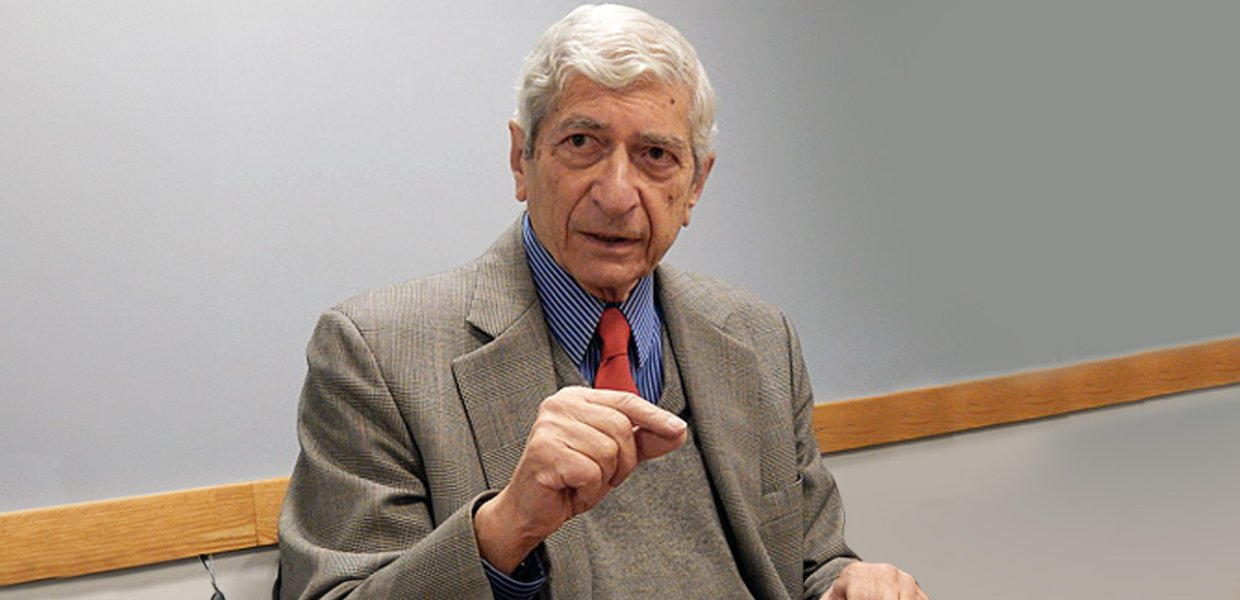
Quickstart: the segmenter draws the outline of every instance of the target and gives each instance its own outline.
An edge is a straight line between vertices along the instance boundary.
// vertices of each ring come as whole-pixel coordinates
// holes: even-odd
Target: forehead
[[[657,133],[686,138],[689,130],[689,106],[691,99],[687,86],[646,79],[642,79],[621,88],[613,89],[596,83],[581,75],[574,75],[569,78],[559,95],[555,108],[546,122],[553,129],[589,121],[602,128],[633,128],[638,133]]]

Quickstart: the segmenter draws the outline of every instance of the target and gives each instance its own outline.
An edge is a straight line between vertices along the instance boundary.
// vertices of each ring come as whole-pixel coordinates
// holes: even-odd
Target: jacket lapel
[[[507,484],[521,454],[528,431],[536,416],[540,400],[555,392],[555,381],[545,324],[521,246],[519,226],[514,226],[481,258],[466,320],[483,335],[483,346],[453,360],[452,369],[473,433],[488,486],[496,490]]]
[[[665,322],[682,376],[687,401],[707,472],[714,485],[738,549],[737,558],[745,580],[764,589],[752,590],[759,597],[782,597],[785,593],[765,552],[755,512],[761,501],[761,442],[759,428],[761,422],[756,355],[751,347],[726,333],[728,303],[712,298],[682,273],[671,268],[659,267],[659,287]]]
[[[488,486],[499,490],[507,484],[523,450],[528,433],[536,417],[540,401],[556,391],[547,339],[539,308],[536,303],[531,310],[523,313],[513,325],[484,346],[453,361],[453,371],[473,433]]]
[[[507,485],[523,451],[528,434],[536,418],[540,402],[557,391],[550,336],[527,264],[518,221],[479,261],[476,281],[466,319],[483,337],[482,347],[453,359],[452,370],[473,434],[488,487],[497,490]],[[559,598],[588,597],[590,574],[586,549],[580,528],[572,520],[546,541],[548,556],[554,565],[551,585],[553,596]]]

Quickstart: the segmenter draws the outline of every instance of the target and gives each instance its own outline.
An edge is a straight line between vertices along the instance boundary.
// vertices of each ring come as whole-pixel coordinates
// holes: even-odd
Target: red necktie
[[[640,395],[632,375],[628,355],[628,348],[631,332],[629,324],[618,308],[610,307],[604,310],[598,328],[599,335],[602,341],[601,359],[596,374],[594,387],[600,389],[608,389],[624,391]]]

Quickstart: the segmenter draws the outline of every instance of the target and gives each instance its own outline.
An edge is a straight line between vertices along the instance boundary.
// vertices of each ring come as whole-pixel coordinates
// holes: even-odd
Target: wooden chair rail
[[[814,408],[813,427],[823,453],[842,452],[1048,417],[1240,382],[1240,337],[1054,368],[870,397],[823,403]],[[0,514],[0,586],[51,578],[62,578],[275,544],[277,514],[288,483],[287,477],[151,495],[4,513]]]
[[[823,453],[833,453],[1049,417],[1240,382],[1240,338],[1232,338],[1028,372],[816,405],[813,425]]]

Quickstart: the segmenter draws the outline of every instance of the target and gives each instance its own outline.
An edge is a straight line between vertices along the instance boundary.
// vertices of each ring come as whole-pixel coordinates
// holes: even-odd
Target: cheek
[[[659,218],[652,223],[652,252],[665,252],[676,239],[680,229],[683,225],[683,212],[679,210],[670,210],[661,214]]]

